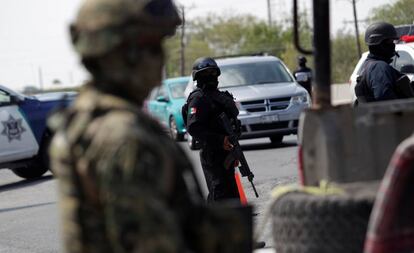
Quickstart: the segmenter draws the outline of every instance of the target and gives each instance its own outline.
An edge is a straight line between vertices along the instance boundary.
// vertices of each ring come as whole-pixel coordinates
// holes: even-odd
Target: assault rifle
[[[238,160],[240,163],[239,169],[242,176],[247,177],[252,186],[256,197],[258,198],[259,196],[253,182],[254,175],[251,171],[248,164],[243,152],[241,148],[238,140],[239,138],[238,134],[234,130],[230,120],[224,112],[219,115],[219,121],[221,125],[227,134],[230,142],[234,146],[226,160],[225,163],[226,168],[228,168],[234,164],[234,161]]]

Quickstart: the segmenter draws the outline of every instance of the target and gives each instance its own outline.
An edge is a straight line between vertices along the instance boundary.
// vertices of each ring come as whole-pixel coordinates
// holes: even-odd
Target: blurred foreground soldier
[[[414,94],[411,88],[410,81],[408,77],[389,65],[393,61],[393,57],[398,55],[395,50],[395,41],[399,39],[396,31],[393,25],[385,22],[379,22],[370,25],[366,30],[365,41],[369,48],[369,54],[366,60],[360,69],[357,79],[357,84],[355,88],[355,93],[357,97],[356,104],[361,103],[380,101],[413,97]]]
[[[208,202],[232,199],[240,200],[239,194],[234,174],[234,167],[232,166],[226,168],[225,163],[226,158],[233,147],[225,133],[223,127],[219,125],[218,120],[220,113],[225,112],[229,119],[233,119],[233,122],[237,122],[237,116],[239,112],[235,104],[233,96],[227,92],[222,92],[218,90],[218,77],[221,73],[217,63],[211,58],[200,58],[195,61],[192,74],[193,80],[197,82],[197,89],[189,95],[187,102],[183,111],[187,111],[187,128],[189,133],[200,142],[201,146],[200,157],[203,170],[209,191]]]
[[[294,76],[298,83],[306,89],[310,96],[312,96],[312,70],[306,65],[307,61],[306,57],[302,56],[298,56],[298,68],[293,72]]]
[[[202,197],[193,170],[184,153],[164,132],[161,126],[140,110],[143,101],[153,87],[160,83],[164,58],[162,43],[165,37],[173,34],[180,21],[173,3],[169,0],[85,0],[81,8],[76,21],[70,30],[76,51],[80,54],[83,63],[92,76],[92,81],[83,88],[73,106],[52,117],[49,123],[56,131],[50,151],[52,166],[59,180],[60,200],[63,219],[64,244],[67,252],[100,252],[164,252],[251,252],[251,209],[218,207],[206,207],[202,205]]]

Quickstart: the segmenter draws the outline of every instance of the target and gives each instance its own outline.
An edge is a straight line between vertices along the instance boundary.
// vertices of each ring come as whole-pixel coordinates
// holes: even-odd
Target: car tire
[[[273,135],[275,136],[271,136],[269,137],[271,142],[274,144],[278,144],[282,143],[284,136],[282,135]]]
[[[179,133],[178,129],[177,124],[173,116],[170,116],[169,121],[169,126],[170,134],[173,140],[176,141],[183,141],[184,139],[184,134],[180,133]]]
[[[16,168],[12,169],[13,173],[18,176],[27,179],[33,179],[38,178],[42,176],[48,171],[50,167],[48,150],[51,139],[51,138],[50,134],[45,134],[40,148],[39,153],[34,159],[32,162],[30,162],[28,166]]]
[[[276,252],[281,253],[293,252],[298,253],[336,253],[363,252],[363,248],[370,215],[375,198],[374,196],[360,198],[355,198],[349,195],[328,195],[323,196],[319,195],[312,195],[305,193],[292,192],[284,195],[278,199],[272,209],[273,225],[273,236]]]

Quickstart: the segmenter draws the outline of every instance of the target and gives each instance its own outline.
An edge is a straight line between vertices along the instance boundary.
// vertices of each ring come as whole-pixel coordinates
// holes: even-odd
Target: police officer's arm
[[[385,63],[380,63],[375,65],[372,69],[369,74],[370,85],[371,85],[374,97],[378,101],[386,100],[399,99],[394,90],[396,79],[397,81],[395,70],[390,66],[384,62]]]
[[[203,97],[199,96],[189,101],[189,108],[187,124],[187,131],[194,137],[204,143],[210,146],[214,146],[218,148],[222,148],[223,146],[225,136],[222,134],[216,132],[209,127],[210,123],[216,120],[214,115],[212,113],[212,109],[211,105],[208,100]]]

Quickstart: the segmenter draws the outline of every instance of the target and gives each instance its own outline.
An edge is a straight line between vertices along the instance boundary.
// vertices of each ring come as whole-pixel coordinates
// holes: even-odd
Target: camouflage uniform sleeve
[[[161,153],[162,147],[152,147],[133,137],[127,137],[123,145],[115,150],[113,155],[101,154],[109,158],[104,164],[111,165],[101,169],[99,173],[100,195],[108,237],[115,252],[163,252],[167,253],[174,252],[183,252],[183,240],[177,214],[170,204],[171,200],[168,194],[174,183],[174,177],[171,162],[168,155]]]
[[[151,253],[190,252],[211,253],[244,252],[246,242],[250,242],[248,229],[250,221],[232,209],[207,207],[198,201],[194,201],[194,192],[190,190],[179,168],[192,169],[184,153],[168,138],[157,137],[145,131],[140,132],[129,124],[120,124],[121,120],[114,119],[118,127],[108,126],[111,131],[98,121],[98,130],[92,126],[85,134],[92,133],[92,141],[83,142],[72,149],[79,155],[75,162],[68,154],[69,146],[63,134],[58,134],[53,141],[52,163],[59,180],[63,219],[64,239],[67,252],[142,252]]]
[[[73,172],[73,165],[67,151],[69,148],[66,140],[63,134],[57,132],[50,146],[51,167],[55,176],[58,178],[59,182],[58,186],[59,198],[59,206],[61,217],[61,223],[63,234],[63,241],[65,252],[74,253],[82,252],[82,249],[85,248],[84,242],[82,238],[82,227],[77,216],[76,215],[81,208],[81,199],[78,186],[75,182]]]

